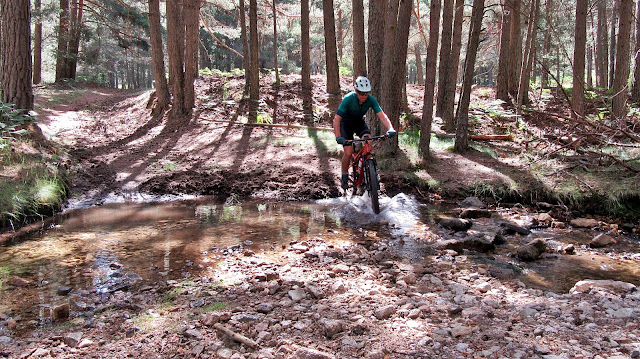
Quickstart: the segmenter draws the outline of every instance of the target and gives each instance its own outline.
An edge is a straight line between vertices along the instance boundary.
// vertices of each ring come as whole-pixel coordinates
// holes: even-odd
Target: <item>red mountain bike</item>
[[[361,194],[363,190],[367,190],[370,197],[373,210],[376,214],[380,213],[379,201],[378,196],[380,188],[377,166],[375,155],[372,151],[372,141],[388,139],[388,135],[382,135],[365,138],[345,141],[346,145],[358,142],[363,142],[362,148],[356,152],[354,147],[353,161],[350,167],[350,171],[349,182],[353,188],[353,195]]]

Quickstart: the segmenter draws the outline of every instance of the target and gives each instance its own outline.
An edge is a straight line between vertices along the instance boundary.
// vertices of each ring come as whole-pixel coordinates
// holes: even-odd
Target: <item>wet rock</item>
[[[602,233],[592,239],[590,243],[590,247],[595,248],[600,248],[608,246],[614,244],[618,243],[617,242],[614,238],[603,233]]]
[[[563,246],[559,249],[559,253],[566,254],[570,255],[575,254],[575,246],[572,244],[567,244],[569,245]]]
[[[479,218],[489,218],[491,217],[491,213],[490,211],[486,209],[474,208],[468,208],[463,210],[460,214],[461,219],[462,218],[470,219]]]
[[[70,307],[68,303],[65,303],[54,307],[52,312],[53,314],[53,319],[57,321],[61,321],[65,320],[69,318],[70,312]]]
[[[65,296],[69,294],[73,289],[73,288],[66,286],[62,286],[58,288],[57,293],[57,294],[61,296]]]
[[[634,284],[626,282],[621,281],[607,280],[583,280],[578,282],[574,285],[570,291],[573,294],[585,292],[593,288],[609,290],[616,293],[628,293],[632,292],[637,288]]]
[[[396,313],[396,307],[392,305],[388,305],[377,309],[378,310],[375,310],[374,314],[377,319],[382,320],[390,318],[392,315]]]
[[[81,332],[74,332],[72,333],[68,333],[64,335],[62,339],[65,344],[70,347],[74,348],[78,346],[83,335],[83,333]]]
[[[589,218],[578,218],[570,221],[570,225],[574,227],[581,228],[589,228],[598,227],[599,225],[599,221],[595,219]]]
[[[519,248],[516,253],[517,257],[524,261],[532,261],[538,259],[546,250],[546,243],[544,239],[536,239],[531,241],[525,245]]]
[[[497,231],[493,237],[492,243],[495,245],[502,245],[506,243],[507,242],[505,237],[503,231]]]
[[[334,337],[337,334],[343,331],[343,325],[341,321],[337,320],[327,319],[323,319],[322,321],[321,319],[322,330],[325,336],[330,339]]]
[[[531,232],[528,228],[511,223],[506,222],[499,224],[502,228],[504,234],[508,234],[509,235],[517,233],[518,234],[525,236],[531,234]]]
[[[334,359],[335,357],[328,353],[308,348],[299,348],[293,353],[292,358],[295,359]]]
[[[463,239],[455,239],[443,241],[439,242],[434,245],[434,248],[443,250],[446,249],[453,250],[459,253],[461,253],[464,249],[471,250],[483,253],[489,252],[495,250],[495,246],[494,244],[483,239],[477,238],[467,238]]]
[[[486,204],[484,204],[481,200],[476,197],[467,197],[462,201],[458,203],[459,206],[463,208],[468,208],[472,207],[477,208],[486,208]]]
[[[443,228],[452,230],[457,231],[465,231],[472,227],[472,223],[469,219],[455,218],[444,218],[439,223]]]

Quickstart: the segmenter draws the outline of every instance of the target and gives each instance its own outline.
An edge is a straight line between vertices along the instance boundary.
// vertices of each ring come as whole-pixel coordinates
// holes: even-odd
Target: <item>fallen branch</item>
[[[262,127],[271,127],[291,129],[302,129],[306,130],[327,131],[333,131],[333,128],[321,127],[316,127],[299,125],[287,124],[280,124],[258,123],[246,123],[234,121],[226,120],[217,120],[215,119],[199,118],[205,121],[224,123],[232,124],[237,125],[251,126]]]
[[[506,135],[469,135],[469,138],[473,140],[482,141],[506,141],[513,140],[513,136],[512,134],[508,134]],[[440,138],[455,138],[455,134],[438,134],[437,132],[436,136]]]
[[[214,324],[214,328],[218,330],[233,340],[245,345],[253,349],[257,349],[259,346],[255,341],[240,334],[236,333],[219,323]]]

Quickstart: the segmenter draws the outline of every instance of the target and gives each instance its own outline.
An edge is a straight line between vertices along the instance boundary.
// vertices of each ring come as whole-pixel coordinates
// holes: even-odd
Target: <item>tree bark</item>
[[[41,0],[35,0],[34,3],[35,16],[34,37],[33,41],[34,45],[33,52],[33,84],[38,84],[41,82],[42,64],[42,25],[41,4]]]
[[[247,37],[246,14],[245,0],[240,0],[239,9],[239,15],[241,31],[241,38],[243,49],[243,68],[245,72],[245,84],[244,93],[245,95],[249,93],[250,84],[250,80],[249,65],[250,57],[249,46]]]
[[[354,79],[360,76],[367,76],[365,41],[364,13],[363,0],[352,0],[353,14],[353,61]]]
[[[511,50],[510,39],[512,12],[512,1],[506,0],[502,6],[502,18],[500,44],[496,91],[496,98],[501,100],[508,104],[511,104],[511,99],[509,93],[509,80],[511,65],[510,66],[511,55],[510,57]]]
[[[596,49],[596,62],[597,82],[597,86],[601,88],[608,88],[608,35],[607,26],[606,3],[605,1],[599,1],[597,6],[598,20],[597,18]]]
[[[572,104],[574,115],[580,117],[584,116],[584,79],[586,47],[586,24],[587,16],[588,0],[576,0],[576,12],[574,46],[573,81],[572,100]]]
[[[273,54],[274,60],[275,82],[275,87],[278,88],[280,87],[280,79],[278,66],[278,62],[277,33],[277,17],[276,4],[276,0],[272,0],[273,25]]]
[[[551,23],[553,18],[552,14],[553,4],[553,0],[546,0],[545,9],[545,18],[546,22],[545,27],[545,31],[543,45],[542,60],[543,68],[541,72],[541,88],[549,88],[548,78],[550,69],[548,58],[551,54],[551,40],[552,28]]]
[[[482,25],[482,21],[484,9],[484,0],[474,0],[471,21],[471,26],[470,30],[465,63],[465,69],[461,96],[457,113],[457,120],[456,137],[453,149],[457,152],[465,152],[468,148],[468,113],[476,58],[479,45],[479,39]]]
[[[386,10],[386,0],[370,0],[369,4],[368,37],[368,76],[372,86],[372,96],[379,98],[381,90],[382,58],[384,47],[385,18]]]
[[[58,31],[58,38],[56,56],[56,67],[55,82],[57,83],[68,77],[66,73],[66,57],[68,52],[69,36],[69,4],[68,0],[60,0],[60,13]]]
[[[517,107],[518,114],[520,114],[522,109],[522,105],[528,103],[528,97],[530,74],[533,55],[533,49],[535,49],[535,43],[537,24],[537,16],[538,0],[532,0],[529,15],[529,22],[527,32],[527,36],[525,44],[524,54],[522,58],[521,72],[519,77],[520,81],[518,88]]]
[[[170,98],[165,70],[164,55],[161,30],[162,29],[160,17],[159,0],[149,0],[149,18],[150,36],[152,55],[153,72],[155,81],[155,85],[156,105],[154,111],[162,112],[163,110],[167,108],[170,102]]]
[[[520,69],[522,54],[521,22],[521,4],[522,0],[511,0],[513,11],[511,11],[510,42],[509,40],[510,47],[509,58],[509,92],[513,97],[517,99],[519,85]]]
[[[185,90],[184,106],[186,113],[190,113],[195,106],[195,87],[194,89],[195,80],[198,76],[198,58],[199,36],[199,30],[200,8],[201,0],[184,0],[185,42],[185,62],[184,66],[185,72]]]
[[[423,159],[427,159],[430,154],[430,141],[432,124],[436,68],[438,42],[438,33],[440,17],[441,0],[432,0],[430,5],[429,40],[426,57],[426,67],[425,65],[426,78],[422,116],[420,130],[419,150]]]
[[[629,53],[630,49],[631,31],[633,24],[633,0],[619,0],[619,26],[616,53],[615,76],[614,75],[612,109],[615,118],[620,119],[626,117],[627,111],[626,102],[628,98],[628,83],[630,67],[630,58]]]
[[[640,103],[640,1],[636,2],[635,23],[635,40],[634,63],[634,68],[632,85],[631,98],[632,103],[636,104]]]
[[[333,0],[322,0],[325,38],[326,67],[328,102],[330,110],[334,113],[337,109],[341,101],[341,94],[339,78],[339,73],[336,42],[335,23]]]
[[[379,101],[381,106],[385,112],[389,110],[388,106],[393,95],[392,77],[393,73],[393,62],[395,55],[395,45],[398,26],[398,10],[400,2],[399,0],[390,0],[388,3],[385,21],[384,38],[384,45],[382,61],[382,71],[380,81],[381,91]],[[373,121],[371,130],[372,130],[374,134],[380,134],[379,121]]]
[[[423,85],[424,83],[424,74],[422,61],[421,48],[420,43],[416,42],[414,46],[414,50],[416,65],[417,72],[416,75],[416,81],[418,85]]]
[[[442,28],[440,48],[440,57],[438,71],[438,86],[436,106],[436,116],[442,117],[445,105],[444,103],[444,99],[447,83],[449,78],[448,73],[448,65],[451,59],[452,28],[453,20],[454,0],[443,0],[442,11]],[[445,122],[445,130],[453,130],[454,125],[450,118],[450,122]]]
[[[182,0],[166,0],[167,26],[167,44],[169,63],[169,73],[170,85],[173,98],[172,103],[172,115],[177,116],[182,116],[186,114],[186,110],[184,106],[185,93],[184,88],[185,83],[184,62],[184,52],[185,44],[184,39],[183,4]]]
[[[616,59],[616,53],[617,47],[616,43],[617,39],[616,32],[616,27],[618,20],[619,4],[619,0],[614,0],[611,23],[610,41],[609,56],[609,82],[608,87],[613,89],[613,84],[615,75]]]
[[[309,0],[301,0],[301,41],[302,79],[303,105],[303,110],[305,117],[309,122],[313,120],[312,84],[311,79],[310,41],[310,29],[309,6]]]
[[[1,99],[3,103],[13,103],[16,109],[33,110],[33,94],[31,82],[32,77],[30,11],[29,1],[17,0],[4,0],[0,8],[0,21],[2,25],[2,30],[0,36],[0,48],[3,54],[1,59],[0,68]]]
[[[257,0],[250,0],[249,13],[250,26],[249,27],[250,57],[249,69],[250,77],[250,87],[249,92],[250,96],[249,115],[251,122],[257,122],[257,114],[259,106],[259,93],[260,87],[259,82],[260,78],[259,67],[259,52],[258,37],[257,4]]]
[[[445,73],[439,76],[445,82],[444,87],[444,92],[442,98],[442,109],[441,117],[446,125],[447,131],[453,131],[455,127],[454,107],[460,54],[462,43],[462,30],[464,10],[464,0],[456,0],[455,7],[455,16],[453,26],[453,32],[451,42],[451,49],[448,62],[447,60]]]

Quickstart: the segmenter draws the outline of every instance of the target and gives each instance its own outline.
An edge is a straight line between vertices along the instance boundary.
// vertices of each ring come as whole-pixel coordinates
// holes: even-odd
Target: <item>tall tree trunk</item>
[[[482,21],[484,9],[484,0],[474,0],[470,28],[469,37],[465,62],[465,69],[461,95],[457,113],[458,122],[457,120],[456,134],[454,148],[455,152],[465,152],[468,148],[468,113],[475,65],[479,43],[479,39],[482,25]]]
[[[153,72],[155,81],[155,88],[156,104],[153,111],[161,112],[167,108],[170,102],[170,98],[165,70],[164,56],[162,38],[162,30],[160,17],[159,0],[149,0],[149,18],[150,36],[152,55]]]
[[[363,0],[352,0],[353,14],[353,61],[354,79],[360,76],[367,76],[365,41],[364,13]]]
[[[199,30],[200,8],[201,0],[184,0],[185,41],[185,92],[184,105],[186,113],[190,113],[195,106],[195,87],[194,89],[195,80],[198,76],[198,56],[199,34]]]
[[[522,0],[510,0],[513,7],[510,31],[510,47],[511,49],[509,53],[509,92],[513,97],[517,99],[518,93],[520,73],[520,68],[522,56],[521,20],[521,6]]]
[[[260,87],[259,82],[260,78],[259,67],[259,46],[258,41],[257,0],[250,0],[249,13],[250,26],[249,27],[250,57],[249,69],[250,79],[250,88],[249,92],[250,96],[249,115],[251,121],[254,122],[257,120],[257,114],[259,106],[259,93]]]
[[[185,42],[183,16],[183,4],[182,0],[166,0],[167,26],[167,44],[169,63],[169,75],[171,91],[173,96],[172,105],[172,115],[179,117],[186,114],[186,110],[184,106],[185,93],[184,88],[185,84],[184,61],[184,54]]]
[[[586,74],[586,84],[587,88],[593,88],[593,47],[589,44],[587,47],[587,53]]]
[[[629,57],[630,46],[631,30],[633,26],[633,0],[619,0],[619,27],[616,52],[616,56],[615,73],[613,85],[613,92],[614,96],[612,102],[612,108],[613,114],[617,119],[621,119],[625,117],[627,113],[626,102],[628,98],[628,83],[630,67],[630,55]]]
[[[275,87],[278,88],[280,87],[280,79],[278,65],[278,59],[277,36],[277,17],[276,4],[276,0],[272,0],[273,25],[273,55],[274,59],[275,81]]]
[[[543,68],[541,72],[541,88],[546,88],[549,86],[548,81],[548,77],[550,69],[550,63],[547,57],[551,56],[551,41],[552,27],[551,25],[553,17],[552,14],[553,4],[553,0],[546,0],[545,9],[545,31],[543,44],[542,63]]]
[[[442,27],[440,50],[440,56],[438,72],[438,86],[436,106],[436,116],[442,117],[445,105],[444,100],[447,84],[449,78],[448,73],[448,64],[450,63],[451,57],[452,30],[453,22],[454,0],[443,0],[442,11]],[[454,125],[451,120],[449,123],[445,122],[446,131],[453,130]]]
[[[83,20],[84,0],[72,0],[71,12],[70,31],[67,60],[66,65],[67,69],[66,72],[68,78],[75,79],[76,77],[77,64],[78,60],[80,38]]]
[[[372,86],[372,96],[380,98],[381,88],[382,58],[384,48],[385,16],[387,8],[385,0],[370,0],[369,4],[368,37],[368,73]]]
[[[416,42],[414,46],[414,50],[416,65],[416,81],[418,85],[423,85],[424,83],[424,75],[421,52],[421,46],[419,42]]]
[[[33,41],[34,45],[33,54],[33,84],[38,84],[41,82],[42,64],[42,23],[41,4],[41,0],[35,0],[34,3],[35,16],[34,37]]]
[[[608,35],[607,26],[606,1],[598,1],[597,10],[598,17],[597,22],[596,45],[596,62],[597,82],[597,86],[601,88],[608,88]]]
[[[433,118],[433,110],[436,68],[438,41],[438,33],[440,17],[441,0],[432,0],[430,5],[429,36],[426,58],[426,80],[424,94],[424,99],[422,116],[420,130],[419,150],[423,159],[427,159],[430,154],[430,141]]]
[[[310,123],[313,119],[312,85],[311,78],[310,42],[310,27],[309,4],[309,0],[301,0],[301,39],[302,81],[303,103],[303,109],[305,117]]]
[[[58,36],[56,56],[56,67],[55,82],[57,83],[66,78],[66,57],[68,52],[69,38],[69,4],[68,0],[60,0],[60,13],[58,31]]]
[[[29,1],[17,0],[3,0],[0,10],[0,22],[2,26],[2,31],[0,35],[0,48],[3,54],[0,65],[0,78],[1,98],[2,102],[14,104],[16,109],[33,110],[33,94],[31,82],[32,75],[31,46],[30,10]]]
[[[574,48],[573,79],[572,102],[573,111],[576,116],[580,117],[584,116],[584,111],[585,107],[584,102],[584,79],[586,47],[586,24],[587,16],[588,0],[577,0],[576,5],[575,36]]]
[[[333,10],[333,0],[323,0],[323,13],[324,23],[325,41],[327,88],[329,109],[333,112],[336,111],[341,101],[341,97],[339,77],[339,73],[336,42],[335,23],[335,18]]]
[[[614,6],[613,6],[611,23],[609,56],[609,82],[608,87],[612,88],[613,86],[616,63],[616,51],[617,47],[616,43],[617,39],[616,32],[616,26],[618,22],[619,4],[619,0],[614,0]]]
[[[634,64],[634,68],[632,85],[631,98],[632,103],[636,104],[640,103],[640,1],[636,2],[635,23],[635,41]]]
[[[246,96],[249,92],[250,84],[249,63],[250,59],[250,54],[248,41],[247,37],[246,14],[245,0],[240,0],[239,9],[239,13],[241,33],[241,38],[243,49],[243,68],[245,72],[245,84],[244,93]]]
[[[338,8],[338,17],[336,22],[337,24],[337,30],[336,41],[337,43],[338,59],[340,63],[342,61],[343,53],[343,46],[342,42],[343,36],[343,21],[342,10]]]
[[[531,67],[531,60],[533,57],[532,48],[535,48],[535,41],[537,25],[537,8],[539,3],[538,0],[532,0],[530,9],[527,33],[527,37],[525,43],[524,53],[522,59],[521,70],[519,78],[520,80],[518,88],[517,106],[516,106],[518,114],[520,114],[522,109],[522,105],[528,102],[529,83]]]
[[[511,0],[505,0],[502,6],[502,17],[499,58],[498,63],[497,81],[496,90],[496,98],[501,100],[508,104],[511,104],[511,99],[509,93],[509,80],[511,65],[510,63],[511,59],[511,48],[510,39],[512,14],[513,10]]]
[[[456,0],[455,7],[455,16],[453,26],[453,32],[451,42],[451,49],[449,58],[446,65],[446,71],[439,76],[445,82],[443,88],[441,85],[440,89],[444,89],[442,100],[442,111],[441,116],[448,131],[453,131],[455,127],[454,107],[460,54],[462,43],[462,30],[464,10],[464,0]]]
[[[382,108],[386,111],[390,110],[388,107],[392,96],[396,95],[393,91],[392,79],[395,53],[395,47],[398,25],[398,11],[400,0],[390,0],[388,3],[385,22],[384,37],[384,45],[382,63],[382,72],[380,80],[381,84],[381,91],[379,101]],[[372,130],[374,134],[380,134],[379,121],[372,122]]]

